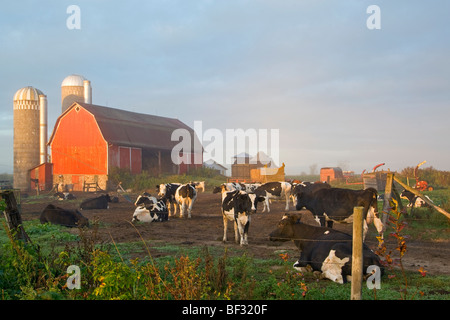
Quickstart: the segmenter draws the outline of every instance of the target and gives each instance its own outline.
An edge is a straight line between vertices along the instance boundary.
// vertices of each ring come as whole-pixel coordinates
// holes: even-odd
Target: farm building
[[[203,164],[204,167],[214,170],[218,173],[216,174],[226,175],[226,172],[228,169],[222,165],[211,159],[206,161]]]
[[[342,169],[338,167],[325,167],[320,169],[320,181],[324,181],[329,182],[337,180],[344,179],[344,177]]]
[[[144,170],[153,175],[163,173],[182,174],[187,172],[192,167],[200,166],[203,164],[183,164],[175,165],[171,158],[171,151],[178,141],[171,141],[171,135],[174,130],[180,128],[188,130],[193,138],[197,139],[193,130],[178,119],[169,118],[139,113],[79,102],[74,102],[69,108],[58,117],[52,134],[48,143],[51,149],[53,168],[53,184],[73,185],[73,190],[83,190],[85,186],[96,185],[105,190],[107,186],[107,176],[113,167],[129,169],[132,174],[139,174]],[[194,153],[190,154],[193,163]]]
[[[244,182],[259,182],[280,181],[284,181],[284,165],[279,168],[275,167],[272,159],[266,154],[260,151],[253,157],[246,153],[241,153],[233,157],[234,161],[233,165],[231,166],[232,172],[230,180]]]

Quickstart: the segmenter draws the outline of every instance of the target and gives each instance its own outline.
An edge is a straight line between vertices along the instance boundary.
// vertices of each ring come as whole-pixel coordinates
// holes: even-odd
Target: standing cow
[[[166,203],[168,208],[169,214],[169,216],[176,215],[177,209],[177,202],[175,199],[175,194],[177,190],[181,185],[182,184],[176,183],[169,183],[165,184],[161,184],[156,186],[156,190],[158,194],[158,197],[166,199]],[[173,207],[173,213],[172,210],[172,205]]]
[[[354,207],[363,206],[364,232],[364,239],[368,229],[368,224],[373,223],[380,234],[384,232],[384,226],[378,215],[377,191],[373,188],[369,188],[365,190],[355,190],[336,188],[325,188],[312,193],[307,193],[303,192],[297,193],[297,202],[296,209],[300,210],[304,207],[312,213],[321,226],[325,226],[325,222],[328,227],[332,228],[333,222],[348,223],[353,223],[353,211]]]
[[[188,218],[191,218],[191,213],[193,205],[197,197],[197,192],[195,186],[190,184],[185,184],[178,187],[175,193],[175,199],[178,204],[180,207],[180,215],[181,219],[185,214],[187,209]]]
[[[227,242],[227,231],[228,221],[233,221],[234,223],[235,239],[236,243],[240,243],[241,246],[248,245],[248,234],[251,218],[251,214],[256,213],[257,205],[258,202],[264,201],[264,198],[256,196],[254,193],[248,193],[244,191],[235,190],[233,191],[228,191],[222,192],[222,202],[221,209],[223,217],[224,233],[223,238],[223,242]]]
[[[270,235],[270,241],[287,241],[292,240],[301,252],[299,260],[294,264],[294,268],[304,272],[307,266],[310,265],[314,271],[318,271],[322,272],[322,276],[338,283],[345,283],[350,280],[352,265],[352,236],[330,228],[312,226],[300,222],[298,216],[285,214],[282,218],[277,227]],[[363,270],[367,270],[369,266],[374,265],[379,267],[382,275],[384,271],[379,258],[373,251],[364,244],[363,247]]]
[[[270,211],[269,203],[270,199],[280,200],[285,199],[286,204],[285,209],[287,212],[289,209],[289,199],[291,191],[291,184],[288,182],[267,182],[254,190],[254,193],[260,196],[265,196],[265,199],[263,213],[267,207],[267,212],[271,212]]]

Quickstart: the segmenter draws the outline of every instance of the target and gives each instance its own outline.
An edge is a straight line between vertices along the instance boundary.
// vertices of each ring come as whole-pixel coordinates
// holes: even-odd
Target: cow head
[[[256,213],[257,207],[258,202],[262,202],[265,201],[265,197],[263,196],[257,196],[256,194],[252,193],[248,193],[248,196],[250,200],[251,206],[250,211],[251,209],[251,213]]]
[[[222,185],[218,186],[213,189],[213,193],[222,193],[227,191],[226,187],[223,183]]]
[[[77,218],[77,222],[76,223],[78,227],[89,227],[89,222],[88,218],[84,217],[78,210],[75,210],[75,214]]]
[[[160,197],[164,197],[166,195],[167,191],[167,186],[165,184],[161,184],[156,186],[156,191],[158,192],[158,196]]]
[[[294,199],[295,202],[296,200],[296,210],[300,210],[305,206],[305,202],[307,195],[305,192],[298,192],[293,195]]]
[[[282,218],[277,225],[276,229],[271,232],[269,236],[269,240],[272,241],[286,241],[290,240],[294,238],[294,225],[299,219],[297,216],[293,215],[285,214]]]

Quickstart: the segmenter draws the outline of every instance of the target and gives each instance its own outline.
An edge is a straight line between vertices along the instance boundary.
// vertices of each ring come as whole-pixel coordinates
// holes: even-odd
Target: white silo
[[[84,77],[80,75],[73,74],[66,77],[63,81],[61,85],[61,97],[62,113],[70,107],[73,102],[77,102],[92,103],[92,92],[91,88],[90,81],[85,79]]]

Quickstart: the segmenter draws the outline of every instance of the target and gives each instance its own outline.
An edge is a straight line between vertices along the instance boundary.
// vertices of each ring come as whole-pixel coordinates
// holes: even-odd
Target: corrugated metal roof
[[[180,141],[171,141],[171,135],[174,130],[180,128],[188,130],[191,135],[191,146],[193,152],[193,146],[192,137],[197,138],[192,129],[181,121],[177,119],[138,113],[97,105],[75,102],[65,113],[69,112],[78,105],[82,107],[92,114],[93,114],[98,124],[104,138],[109,143],[122,146],[145,148],[151,148],[165,150],[170,150]]]

